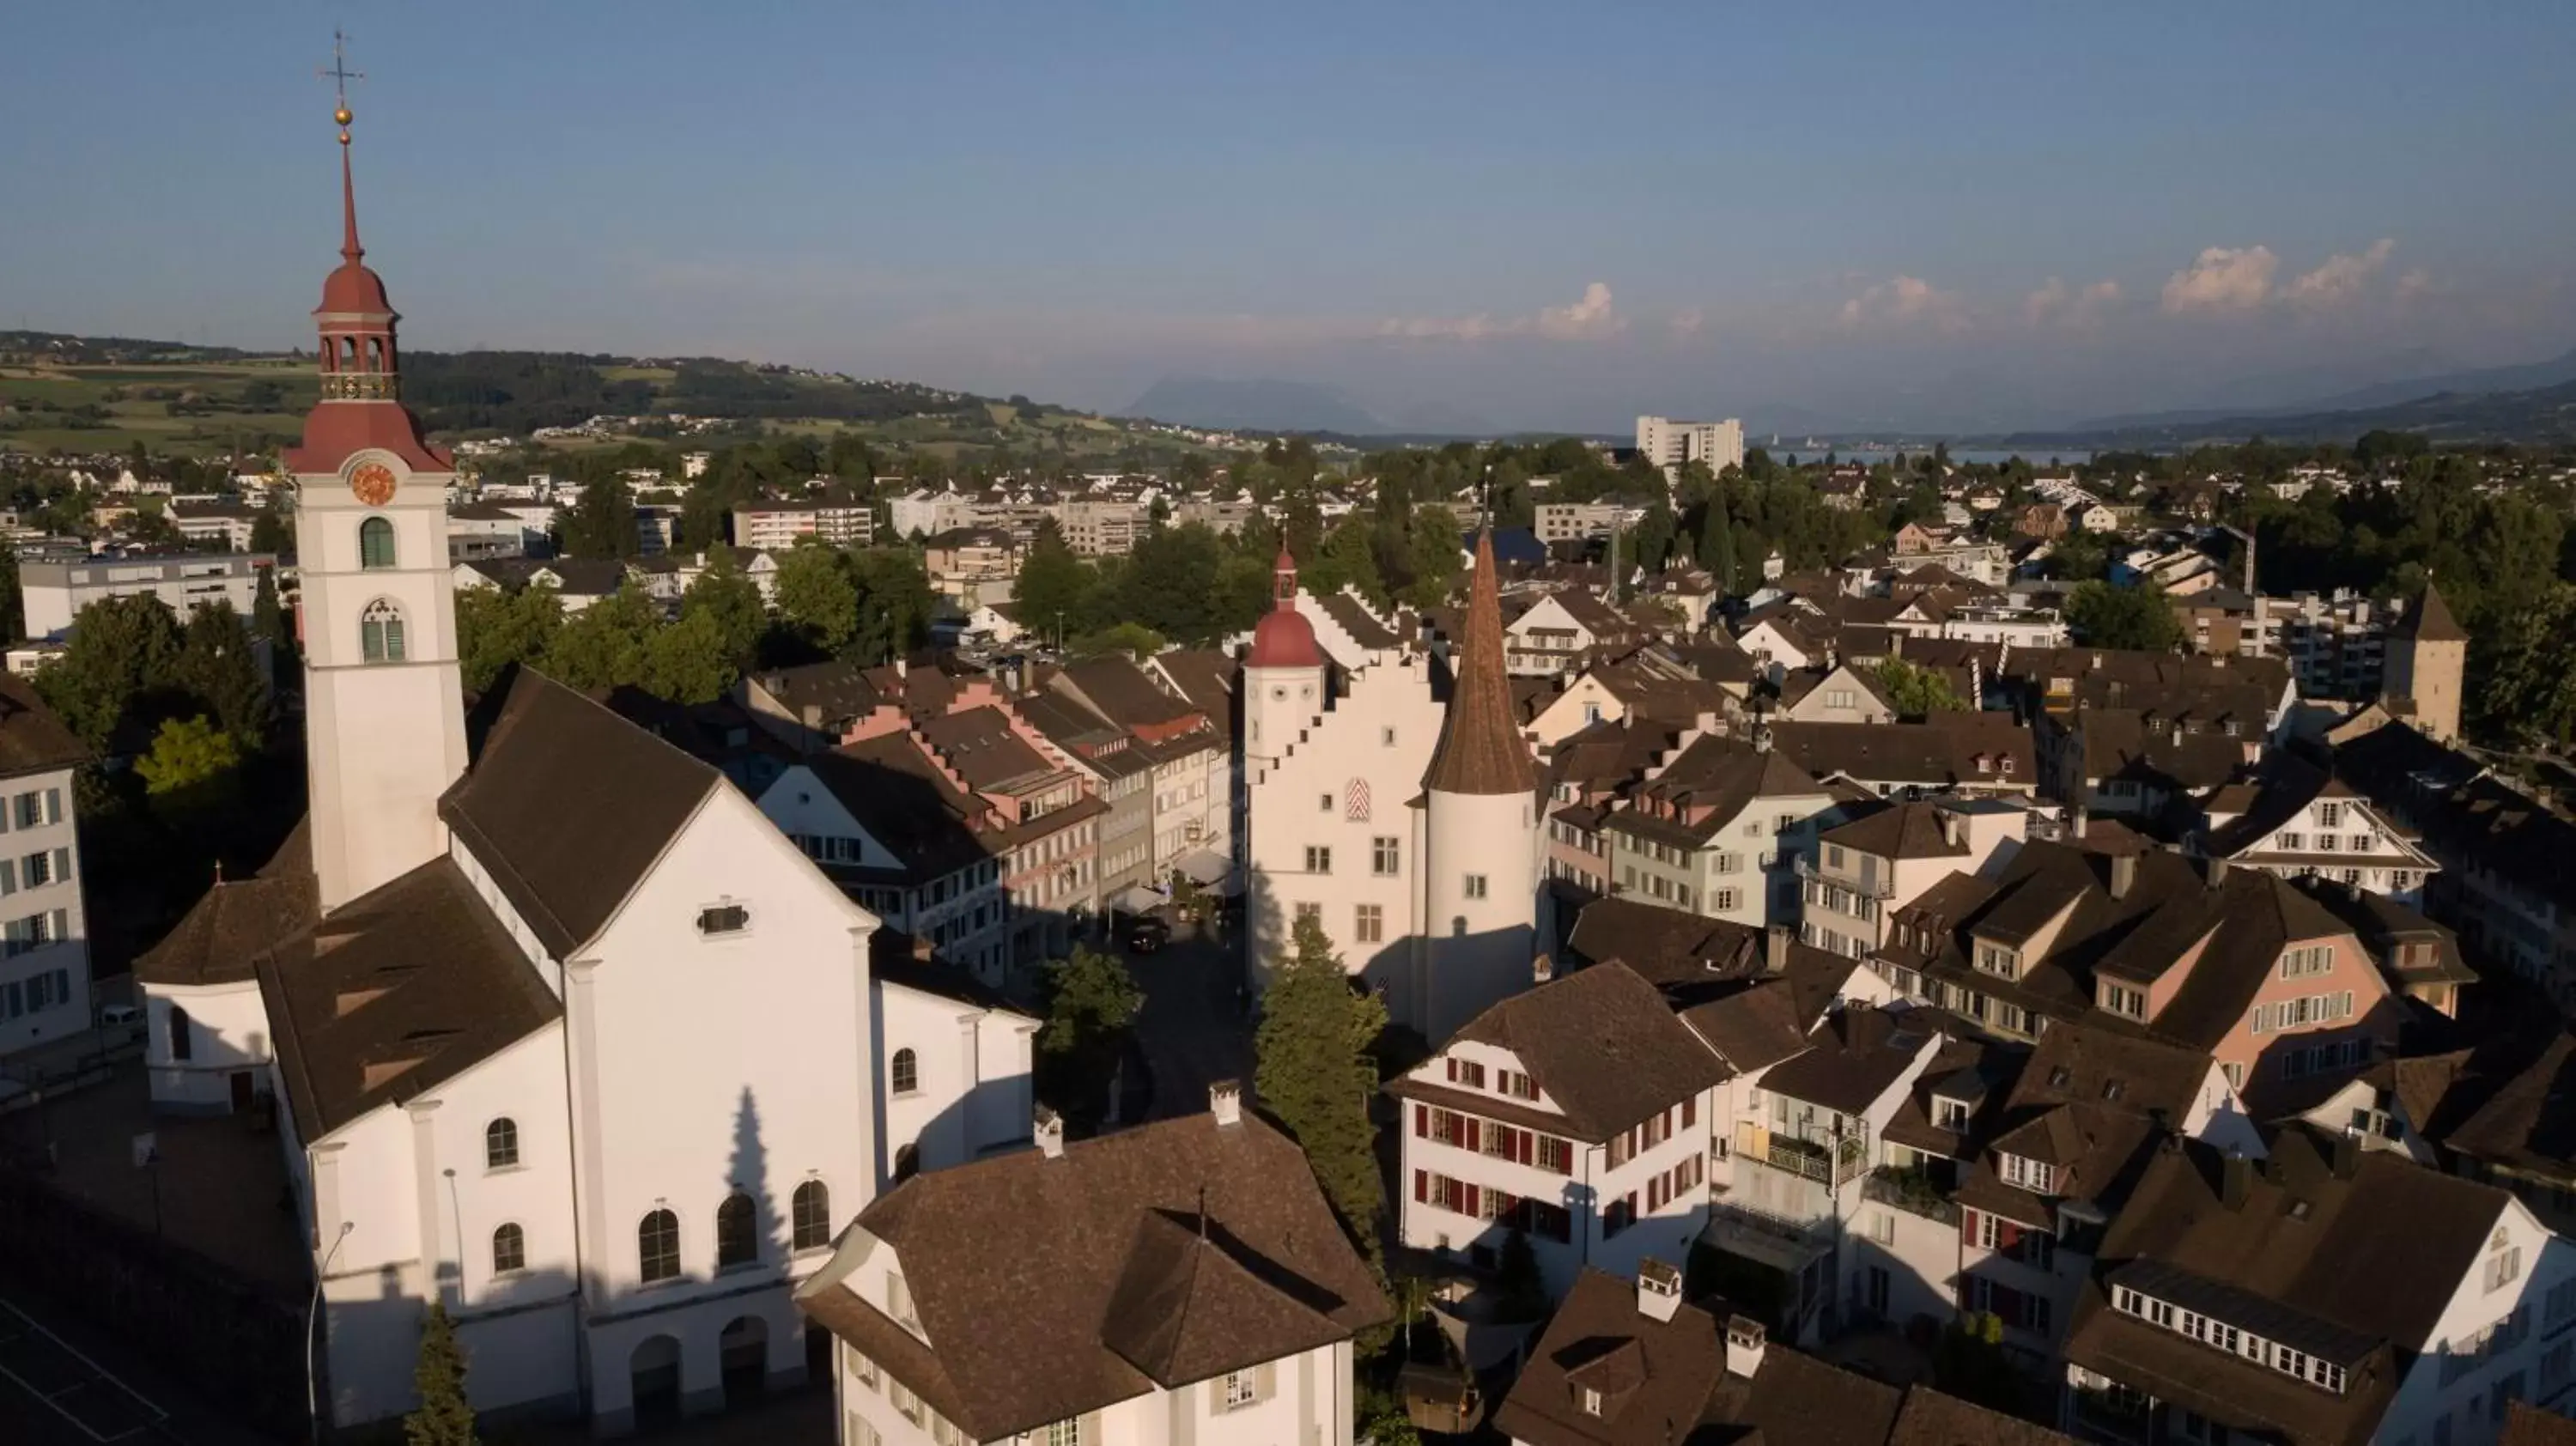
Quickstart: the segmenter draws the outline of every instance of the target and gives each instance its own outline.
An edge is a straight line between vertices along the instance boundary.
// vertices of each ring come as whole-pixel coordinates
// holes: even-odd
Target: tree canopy
[[[1383,1000],[1358,990],[1317,922],[1301,917],[1293,929],[1288,957],[1279,964],[1266,991],[1256,1037],[1256,1087],[1260,1101],[1301,1145],[1338,1216],[1373,1259],[1378,1255],[1377,1224],[1384,1203],[1367,1105],[1379,1082],[1372,1047],[1388,1022]]]

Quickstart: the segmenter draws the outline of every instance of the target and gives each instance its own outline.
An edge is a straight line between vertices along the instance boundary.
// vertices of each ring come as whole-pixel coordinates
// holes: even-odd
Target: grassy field
[[[309,363],[283,358],[256,361],[159,366],[0,366],[0,445],[35,451],[124,451],[138,440],[154,450],[207,454],[241,448],[259,450],[300,434],[301,419],[319,391]]]
[[[162,365],[0,364],[0,450],[122,453],[138,442],[155,451],[200,455],[266,451],[300,436],[302,418],[318,396],[318,381],[307,359],[278,357]],[[969,398],[953,409],[863,422],[818,417],[765,420],[760,427],[771,434],[803,434],[823,440],[853,434],[889,454],[923,453],[949,460],[969,459],[998,450],[1076,460],[1105,459],[1142,447],[1166,454],[1188,449],[1105,419]],[[679,376],[673,368],[610,364],[599,369],[606,382],[644,382],[663,390]],[[849,384],[822,378],[796,378],[794,384],[815,393],[818,412],[850,412],[845,398],[826,395]],[[569,450],[624,443],[582,438],[549,444]]]

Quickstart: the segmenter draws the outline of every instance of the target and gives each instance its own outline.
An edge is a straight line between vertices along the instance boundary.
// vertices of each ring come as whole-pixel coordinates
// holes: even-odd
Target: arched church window
[[[394,530],[389,520],[382,517],[369,517],[362,521],[359,531],[361,550],[361,564],[363,569],[381,569],[395,567],[396,561]]]
[[[389,600],[379,599],[366,606],[361,618],[362,657],[368,663],[405,661],[404,620],[400,609]]]

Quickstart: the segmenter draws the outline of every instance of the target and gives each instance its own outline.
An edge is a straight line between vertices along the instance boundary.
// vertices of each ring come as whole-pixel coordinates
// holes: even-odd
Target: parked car
[[[98,1026],[102,1031],[115,1032],[120,1031],[139,1036],[143,1026],[143,1015],[135,1005],[118,1003],[105,1005],[98,1010]]]
[[[1121,935],[1122,940],[1129,952],[1140,954],[1154,953],[1169,942],[1171,931],[1169,924],[1158,916],[1140,915],[1127,922]]]

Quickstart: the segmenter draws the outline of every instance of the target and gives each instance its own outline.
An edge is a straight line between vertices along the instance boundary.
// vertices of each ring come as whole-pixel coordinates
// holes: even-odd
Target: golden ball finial
[[[353,121],[353,113],[344,105],[335,110],[334,117],[337,124],[345,128]]]

